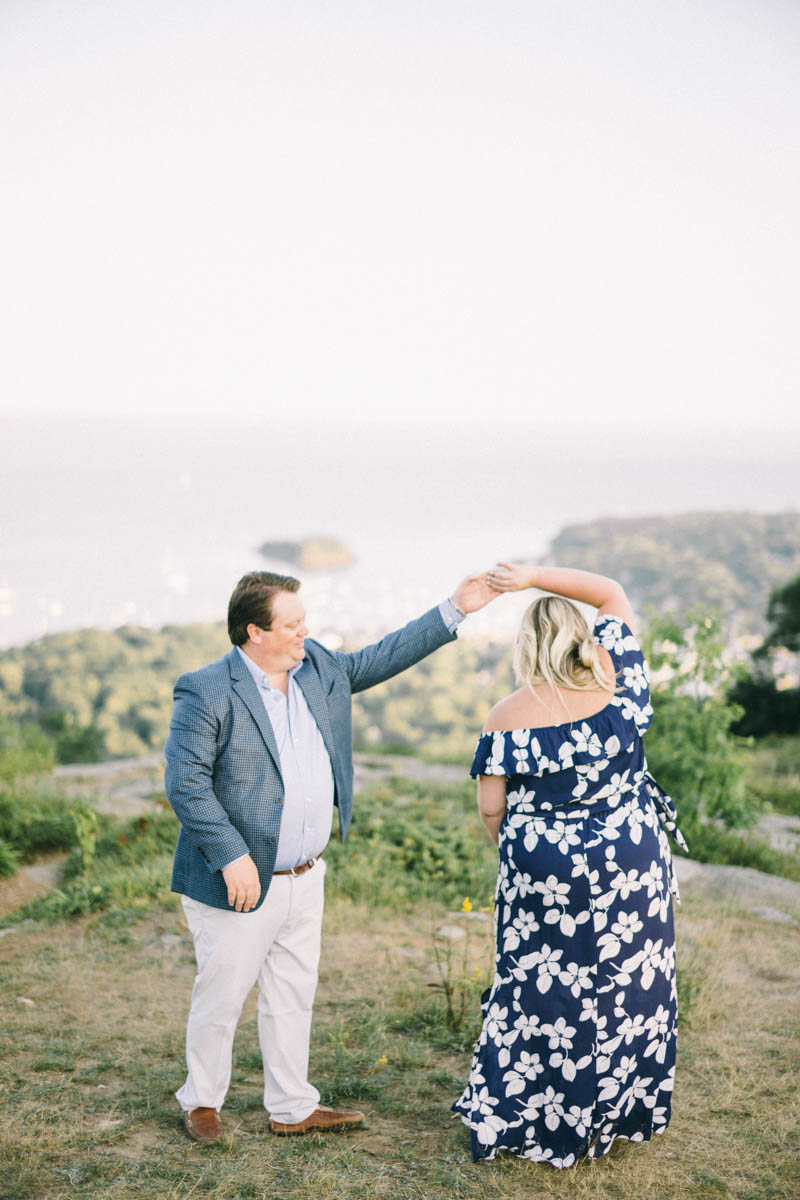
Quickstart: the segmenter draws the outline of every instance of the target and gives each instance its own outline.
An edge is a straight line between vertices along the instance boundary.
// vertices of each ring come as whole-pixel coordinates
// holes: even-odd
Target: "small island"
[[[305,570],[324,570],[337,569],[352,565],[356,560],[355,554],[339,539],[321,536],[313,536],[294,541],[267,541],[258,547],[258,553],[268,559],[275,559]]]

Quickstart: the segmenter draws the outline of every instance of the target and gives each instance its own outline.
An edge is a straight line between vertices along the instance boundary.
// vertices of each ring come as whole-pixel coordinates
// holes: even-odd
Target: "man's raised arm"
[[[456,637],[456,627],[465,616],[482,608],[501,593],[488,582],[485,573],[468,575],[458,585],[449,600],[371,645],[353,653],[337,653],[336,658],[348,675],[352,692],[364,690],[384,681],[403,671]]]

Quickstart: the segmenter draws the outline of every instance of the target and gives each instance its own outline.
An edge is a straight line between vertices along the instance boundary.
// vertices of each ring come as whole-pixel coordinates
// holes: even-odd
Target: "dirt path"
[[[154,811],[159,807],[153,797],[163,793],[163,755],[155,755],[144,758],[116,760],[104,763],[61,766],[54,769],[54,776],[70,795],[83,796],[100,812],[121,819],[126,819]]]
[[[63,852],[41,859],[34,863],[20,867],[11,878],[0,879],[0,918],[17,908],[49,893],[56,884],[60,867],[66,856]]]

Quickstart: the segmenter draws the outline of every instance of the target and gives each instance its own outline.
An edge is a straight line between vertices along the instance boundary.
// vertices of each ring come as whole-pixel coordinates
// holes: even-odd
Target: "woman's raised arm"
[[[500,562],[487,574],[487,582],[498,591],[514,591],[535,588],[591,605],[601,613],[609,613],[622,618],[633,630],[633,615],[631,606],[624,589],[618,581],[598,574],[573,568],[545,567]]]

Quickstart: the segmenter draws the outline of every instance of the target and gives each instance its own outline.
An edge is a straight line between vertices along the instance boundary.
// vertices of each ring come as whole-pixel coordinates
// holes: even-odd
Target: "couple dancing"
[[[248,992],[258,983],[258,1029],[264,1067],[264,1102],[271,1131],[281,1136],[360,1125],[363,1113],[326,1108],[307,1076],[311,1019],[320,951],[326,847],[336,804],[343,839],[350,823],[353,795],[351,695],[388,679],[452,640],[461,621],[502,593],[534,587],[549,592],[526,610],[516,643],[515,668],[521,687],[491,709],[470,772],[478,778],[478,809],[500,855],[496,902],[496,964],[468,1082],[453,1107],[471,1131],[474,1158],[492,1158],[500,1149],[559,1168],[606,1153],[617,1136],[640,1142],[667,1128],[674,1071],[677,1014],[672,907],[675,885],[666,830],[677,835],[671,803],[648,773],[641,737],[652,719],[646,670],[625,591],[613,580],[586,571],[499,564],[486,574],[465,577],[450,598],[404,628],[355,653],[333,653],[309,638],[297,579],[260,571],[243,576],[231,595],[227,620],[232,649],[221,660],[178,679],[166,756],[166,791],[181,823],[172,878],[194,940],[197,965],[186,1036],[187,1079],[177,1093],[188,1134],[206,1143],[221,1136],[220,1112],[230,1083],[233,1034]],[[598,609],[593,632],[571,599]]]

